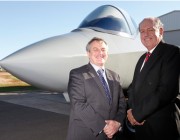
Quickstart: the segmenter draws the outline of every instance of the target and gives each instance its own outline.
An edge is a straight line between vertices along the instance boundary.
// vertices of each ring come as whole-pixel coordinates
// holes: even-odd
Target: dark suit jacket
[[[105,124],[105,120],[115,120],[123,124],[123,121],[126,115],[126,103],[124,95],[121,88],[119,75],[118,75],[110,70],[106,69],[106,73],[107,79],[112,97],[112,103],[113,104],[109,105],[106,95],[100,80],[96,72],[92,66],[89,64],[76,69],[71,70],[70,75],[68,87],[68,93],[70,97],[71,107],[69,126],[68,134],[67,139],[70,140],[95,140],[93,139],[104,140],[105,138],[105,133],[97,134],[104,128]]]
[[[141,56],[136,66],[133,80],[129,88],[128,93],[129,97],[128,102],[129,108],[132,108],[133,115],[138,122],[143,122],[141,121],[146,120],[143,126],[136,126],[135,128],[137,133],[138,139],[147,139],[146,135],[151,139],[155,140],[159,138],[173,139],[176,134],[176,128],[173,115],[174,107],[173,102],[178,94],[179,90],[178,89],[178,82],[180,70],[180,57],[179,48],[162,42],[160,42],[151,55],[149,59],[144,66],[140,72],[141,67],[145,57],[145,54]]]

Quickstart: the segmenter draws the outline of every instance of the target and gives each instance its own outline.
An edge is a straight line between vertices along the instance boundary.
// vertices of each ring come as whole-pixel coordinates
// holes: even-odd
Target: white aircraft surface
[[[69,33],[57,36],[43,40],[25,47],[6,57],[0,61],[0,66],[7,71],[16,77],[34,86],[44,89],[57,92],[66,92],[69,77],[69,73],[71,69],[75,68],[88,63],[89,61],[87,56],[85,48],[86,44],[94,37],[99,37],[104,39],[108,43],[109,49],[109,57],[107,62],[106,67],[111,69],[120,74],[122,87],[125,89],[127,88],[132,80],[133,75],[135,66],[137,61],[142,54],[145,50],[140,41],[138,30],[136,25],[128,13],[123,10],[110,5],[104,5],[99,7],[90,13],[82,22],[77,29],[74,30]]]

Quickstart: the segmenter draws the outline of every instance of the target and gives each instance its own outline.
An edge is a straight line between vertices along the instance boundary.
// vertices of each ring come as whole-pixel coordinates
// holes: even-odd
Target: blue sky
[[[124,10],[130,14],[137,24],[145,17],[152,16],[160,16],[174,10],[180,10],[180,1],[52,1],[54,2],[48,1],[0,1],[0,60],[3,58],[16,51],[31,44],[50,37],[64,34],[69,32],[77,28],[84,18],[91,12],[98,7],[102,5],[109,4]]]

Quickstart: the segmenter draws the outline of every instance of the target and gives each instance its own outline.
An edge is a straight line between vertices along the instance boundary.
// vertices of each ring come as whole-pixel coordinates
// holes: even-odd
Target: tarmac
[[[70,106],[69,102],[67,102],[62,93],[51,92],[45,91],[20,91],[22,92],[0,93],[0,140],[65,140],[66,138],[68,126],[69,116],[70,110]]]
[[[61,93],[44,91],[20,91],[22,92],[0,93],[0,140],[66,140],[68,125],[70,110],[70,104],[66,96]],[[124,139],[129,140],[133,139],[133,134],[126,131],[124,131],[128,133],[126,133]]]
[[[42,91],[27,91],[23,92],[0,93],[0,140],[66,140],[68,126],[70,110],[70,103],[68,97],[67,99],[67,94],[58,93],[54,92]],[[132,135],[128,133],[128,137],[121,136],[121,140],[131,140]]]

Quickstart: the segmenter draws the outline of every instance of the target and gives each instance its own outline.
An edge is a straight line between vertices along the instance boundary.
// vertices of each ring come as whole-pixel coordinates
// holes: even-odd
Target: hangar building
[[[164,41],[167,43],[173,44],[179,46],[180,48],[180,10],[174,10],[174,11],[167,13],[163,15],[159,16],[160,19],[164,25],[165,32],[164,33]]]

